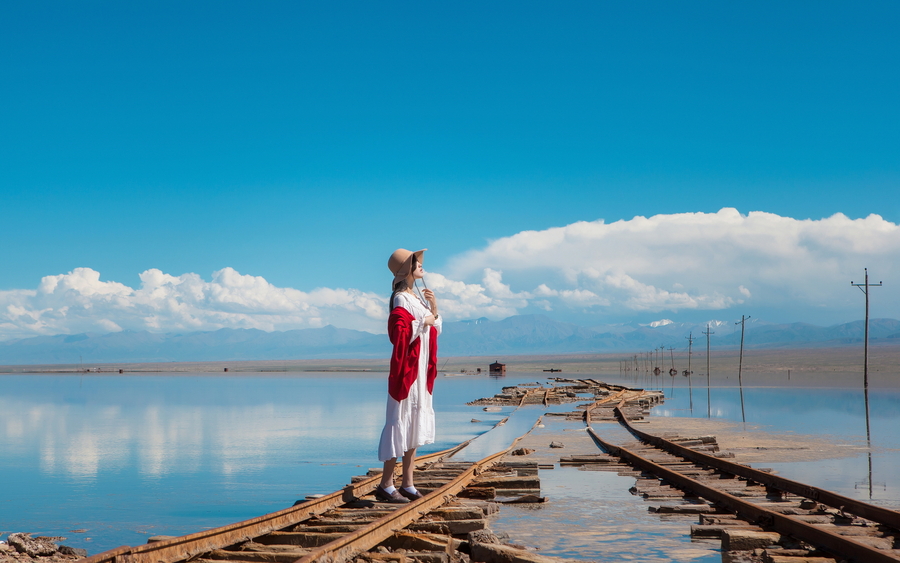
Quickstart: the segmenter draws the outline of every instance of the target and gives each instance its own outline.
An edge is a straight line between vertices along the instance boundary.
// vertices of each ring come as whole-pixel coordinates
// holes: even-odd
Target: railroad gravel
[[[87,553],[83,550],[61,545],[57,542],[67,539],[62,537],[33,536],[29,533],[10,533],[4,541],[0,541],[0,563],[27,563],[31,562],[52,563],[76,560],[87,556]]]

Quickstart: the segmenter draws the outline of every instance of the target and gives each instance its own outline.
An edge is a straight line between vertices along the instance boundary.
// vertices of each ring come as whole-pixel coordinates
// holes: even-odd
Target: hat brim
[[[412,258],[415,256],[418,264],[423,264],[423,255],[427,248],[412,252],[411,252],[401,265],[394,277],[394,282],[396,282],[405,279],[410,275],[411,271]]]

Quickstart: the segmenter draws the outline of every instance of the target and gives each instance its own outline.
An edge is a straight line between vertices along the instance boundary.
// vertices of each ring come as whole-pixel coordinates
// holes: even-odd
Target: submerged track
[[[874,505],[743,465],[712,455],[717,448],[706,437],[676,442],[638,430],[632,423],[629,413],[641,413],[648,404],[648,392],[607,385],[609,396],[588,406],[583,417],[589,434],[600,448],[625,463],[640,470],[647,477],[638,481],[648,498],[692,501],[690,505],[681,505],[670,512],[701,513],[701,521],[708,527],[699,526],[697,531],[728,535],[728,527],[747,545],[761,547],[778,543],[792,544],[791,538],[816,548],[808,551],[860,563],[900,562],[900,512]],[[614,415],[641,443],[630,449],[604,440],[592,425],[592,416],[603,416],[604,406],[608,411],[611,404]],[[735,517],[754,526],[744,527],[750,532],[759,529],[775,534],[755,536],[751,533],[737,533],[742,523],[731,519]],[[805,549],[773,548],[773,552],[797,555]],[[604,385],[593,380],[569,380],[580,385]],[[583,461],[596,464],[602,459]]]
[[[652,510],[662,513],[699,514],[700,523],[692,532],[696,536],[719,535],[726,551],[764,549],[768,561],[808,561],[816,557],[860,563],[900,562],[900,513],[723,459],[713,437],[666,439],[638,430],[633,423],[662,398],[662,393],[606,384],[593,380],[556,379],[561,385],[551,388],[504,388],[503,393],[479,403],[516,406],[577,401],[577,395],[594,395],[581,416],[591,438],[606,454],[580,456],[559,461],[627,472],[638,478],[633,493],[667,503]],[[501,489],[510,497],[540,494],[537,463],[503,463],[500,458],[516,446],[521,436],[508,448],[475,463],[451,461],[451,457],[469,443],[417,459],[418,486],[427,496],[412,503],[399,505],[373,502],[371,495],[380,480],[380,473],[360,477],[342,490],[261,517],[181,537],[167,538],[137,547],[122,547],[84,559],[85,563],[155,563],[196,562],[295,563],[392,560],[431,562],[455,561],[459,550],[471,549],[465,539],[485,527],[485,517],[498,508],[490,500]],[[638,440],[632,444],[615,444],[603,438],[591,423],[598,420],[617,420]],[[372,552],[376,549],[403,549],[406,554]]]
[[[450,457],[468,444],[471,440],[449,450],[419,457],[417,463],[418,487],[426,496],[408,504],[379,503],[371,495],[381,479],[380,473],[360,478],[342,490],[298,504],[290,508],[249,520],[185,536],[167,538],[137,547],[124,546],[83,559],[83,563],[166,563],[185,562],[310,563],[314,561],[340,562],[349,560],[386,541],[398,547],[421,551],[420,555],[405,557],[406,561],[450,561],[449,554],[457,548],[467,533],[485,528],[484,517],[496,510],[497,505],[480,499],[493,499],[498,488],[513,496],[540,492],[536,464],[515,464],[511,466],[498,463],[499,459],[519,442],[520,436],[507,448],[475,463],[449,461]]]

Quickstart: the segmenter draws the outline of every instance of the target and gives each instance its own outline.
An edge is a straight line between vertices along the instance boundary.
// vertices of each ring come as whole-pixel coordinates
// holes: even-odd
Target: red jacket
[[[396,307],[391,311],[388,321],[388,332],[390,340],[393,345],[393,352],[391,357],[388,390],[391,397],[398,401],[402,401],[408,397],[410,388],[418,376],[418,366],[420,350],[420,343],[418,337],[410,343],[414,318],[412,314],[403,307]],[[431,325],[429,332],[429,348],[430,352],[427,364],[426,382],[428,392],[433,394],[433,388],[437,373],[437,330]]]

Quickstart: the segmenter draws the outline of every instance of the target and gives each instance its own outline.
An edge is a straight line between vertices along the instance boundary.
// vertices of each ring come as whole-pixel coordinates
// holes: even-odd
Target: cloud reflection
[[[352,416],[336,411],[329,405],[260,404],[219,406],[150,404],[131,407],[74,405],[33,402],[0,398],[0,445],[14,457],[36,459],[41,473],[66,475],[78,481],[94,481],[103,472],[121,471],[132,465],[142,477],[159,478],[174,472],[193,473],[203,470],[227,476],[257,472],[267,467],[270,459],[294,456],[299,460],[330,450],[322,445],[352,438],[356,444],[375,444],[383,419],[383,404],[375,408],[357,407]]]

